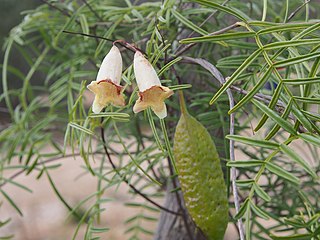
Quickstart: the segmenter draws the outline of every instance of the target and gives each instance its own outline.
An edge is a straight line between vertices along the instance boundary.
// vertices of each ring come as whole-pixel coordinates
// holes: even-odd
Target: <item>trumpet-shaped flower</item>
[[[170,97],[174,92],[167,87],[162,86],[158,76],[156,72],[150,63],[143,55],[141,52],[137,51],[134,57],[134,70],[135,76],[139,90],[139,97],[134,106],[133,109],[134,112],[137,113],[146,109],[150,107],[157,116],[161,119],[167,117],[167,110],[165,105],[164,100]]]
[[[92,81],[87,87],[90,91],[94,93],[95,95],[94,101],[92,106],[92,110],[94,113],[98,113],[109,104],[116,106],[124,106],[125,104],[124,96],[122,94],[122,87],[120,84],[122,72],[122,58],[119,49],[114,45],[109,52],[103,60],[95,81]]]

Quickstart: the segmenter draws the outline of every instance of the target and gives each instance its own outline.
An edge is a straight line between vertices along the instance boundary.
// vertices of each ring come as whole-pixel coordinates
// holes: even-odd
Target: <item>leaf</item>
[[[192,22],[186,18],[181,14],[173,9],[172,8],[171,12],[179,21],[189,28],[198,33],[203,35],[207,35],[208,33],[208,32],[199,27]]]
[[[241,218],[248,210],[250,207],[251,202],[248,197],[241,206],[238,213],[234,216],[234,219],[237,220]]]
[[[85,128],[82,126],[78,124],[71,122],[68,124],[69,126],[81,131],[82,132],[86,133],[90,135],[95,135],[93,134],[95,133],[90,130],[86,128]]]
[[[110,228],[105,227],[107,228],[100,228],[92,227],[90,230],[94,233],[102,233],[106,232],[110,230]]]
[[[235,140],[233,141],[239,142],[250,145],[260,147],[269,149],[273,149],[275,150],[279,148],[279,144],[275,142],[269,141],[259,140],[248,137],[245,137],[237,135],[227,135],[226,138],[230,140]]]
[[[267,202],[271,201],[271,197],[256,183],[254,181],[253,187],[258,196],[260,197]]]
[[[268,108],[268,107],[256,100],[252,99],[252,102],[259,108],[267,115],[272,119],[285,130],[289,133],[293,135],[296,135],[296,131],[291,124],[282,118],[276,113],[272,110]]]
[[[226,82],[217,92],[212,98],[210,101],[210,105],[212,105],[222,94],[223,93],[232,85],[246,68],[259,56],[262,50],[260,49],[258,49],[247,58],[242,64],[231,76]]]
[[[314,38],[312,39],[302,39],[296,40],[284,41],[267,44],[263,46],[263,49],[266,50],[271,50],[280,48],[285,47],[293,47],[302,45],[315,44],[319,43],[320,39],[320,38]]]
[[[280,145],[280,150],[290,157],[290,159],[302,166],[306,172],[308,172],[312,177],[316,179],[317,177],[316,173],[315,173],[309,165],[310,164],[307,164],[305,160],[304,160],[295,152],[289,147],[287,145],[283,144]]]
[[[282,79],[283,83],[290,85],[296,85],[309,84],[313,84],[320,83],[320,77],[314,77],[312,78],[304,78],[288,79]]]
[[[237,182],[236,180],[237,186],[242,187],[249,187],[255,182],[254,179],[245,179],[243,180],[237,180]]]
[[[83,33],[85,34],[89,34],[90,30],[89,32],[89,27],[87,19],[85,15],[86,14],[79,14],[80,23],[82,30]]]
[[[299,134],[299,137],[308,142],[316,146],[320,146],[320,137],[316,135],[312,134],[311,134],[301,133],[303,134]]]
[[[276,165],[272,163],[268,162],[267,161],[266,167],[269,171],[277,175],[278,176],[282,177],[292,182],[293,183],[298,185],[299,183],[299,179],[291,173]]]
[[[194,2],[196,2],[208,7],[210,7],[219,10],[223,12],[225,12],[234,16],[245,22],[246,22],[246,18],[242,15],[243,13],[229,7],[224,6],[219,4],[212,1],[206,0],[194,0]]]
[[[292,31],[301,29],[305,29],[311,25],[311,26],[315,23],[307,23],[303,22],[305,23],[294,23],[282,24],[274,26],[269,27],[261,30],[257,32],[258,35],[265,34],[267,34],[275,32]]]
[[[173,65],[180,61],[182,58],[183,57],[179,57],[177,58],[176,58],[173,60],[169,62],[159,70],[158,75],[159,76],[160,76],[166,71]]]
[[[274,240],[309,240],[313,238],[311,237],[313,237],[311,233],[307,233],[309,234],[299,234],[288,236],[277,236],[271,235],[270,237]]]
[[[268,103],[268,108],[273,109],[276,105],[280,97],[283,87],[283,85],[281,81],[276,88],[275,92],[274,92],[271,100],[269,104]],[[257,125],[254,130],[254,131],[258,131],[265,123],[268,119],[269,118],[267,114],[265,112]],[[288,104],[287,107],[287,109],[289,105],[290,107],[290,104]],[[289,109],[288,110],[289,112]]]
[[[302,97],[294,96],[293,98],[298,101],[305,103],[312,104],[320,104],[320,98],[316,98]]]
[[[250,208],[251,206],[251,208],[256,214],[257,215],[262,218],[266,220],[269,220],[270,217],[268,215],[265,211],[261,209],[257,206],[251,201]]]
[[[174,91],[185,89],[191,88],[193,86],[190,84],[180,84],[178,85],[173,85],[169,86],[170,89]]]
[[[313,53],[307,54],[296,57],[291,58],[274,63],[274,67],[279,68],[293,65],[294,64],[300,63],[306,61],[320,56],[320,52],[315,52]]]
[[[216,35],[202,36],[200,37],[188,38],[181,40],[180,39],[180,43],[185,44],[194,43],[205,42],[222,41],[229,40],[233,40],[243,38],[253,37],[257,34],[254,32],[235,32],[233,33],[228,33]]]
[[[1,189],[0,190],[0,191],[5,198],[14,209],[18,212],[20,216],[24,216],[23,215],[20,209],[19,208],[12,199],[6,192]]]
[[[262,77],[246,95],[231,109],[230,109],[228,113],[230,114],[234,112],[241,107],[251,100],[256,93],[262,88],[269,79],[269,77],[273,69],[273,67],[269,67],[267,71],[264,73]]]
[[[102,113],[95,114],[93,113],[91,114],[87,117],[92,118],[107,117],[111,117],[126,118],[130,118],[130,115],[126,113],[110,112],[104,112]]]
[[[227,164],[228,168],[229,167],[244,168],[249,167],[262,166],[260,165],[264,164],[264,161],[256,160],[247,160],[241,161],[243,160],[238,160],[236,161],[229,161]]]

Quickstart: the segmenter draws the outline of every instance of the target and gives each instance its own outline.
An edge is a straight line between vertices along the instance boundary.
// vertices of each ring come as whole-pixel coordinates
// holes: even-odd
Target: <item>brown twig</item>
[[[104,21],[102,17],[99,16],[99,15],[91,6],[87,1],[88,0],[82,0],[84,3],[89,9],[99,20],[99,21],[103,22]]]

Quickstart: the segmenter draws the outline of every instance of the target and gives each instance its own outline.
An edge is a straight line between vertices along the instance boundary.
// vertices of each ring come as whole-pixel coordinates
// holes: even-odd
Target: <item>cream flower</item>
[[[162,86],[158,76],[156,72],[150,63],[143,55],[141,52],[137,51],[134,56],[134,71],[136,79],[137,84],[139,89],[139,98],[136,102],[133,108],[133,112],[137,113],[146,109],[150,107],[157,116],[161,119],[167,117],[167,110],[165,105],[164,100],[170,97],[174,92],[167,87]]]
[[[114,45],[109,52],[105,57],[97,74],[96,81],[92,81],[87,87],[89,90],[95,94],[95,98],[92,106],[92,110],[94,113],[98,113],[109,104],[116,106],[124,106],[125,104],[124,96],[122,94],[122,87],[120,84],[122,72],[122,58],[119,49]]]

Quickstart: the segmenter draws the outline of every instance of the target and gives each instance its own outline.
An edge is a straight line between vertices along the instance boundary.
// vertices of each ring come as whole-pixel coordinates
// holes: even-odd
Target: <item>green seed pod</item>
[[[205,234],[210,240],[222,240],[228,223],[228,207],[227,190],[225,184],[218,154],[214,143],[210,135],[203,125],[194,118],[190,116],[186,109],[182,94],[180,96],[181,111],[182,113],[175,132],[174,141],[174,154],[177,168],[179,172],[179,178],[187,209],[196,224]]]

